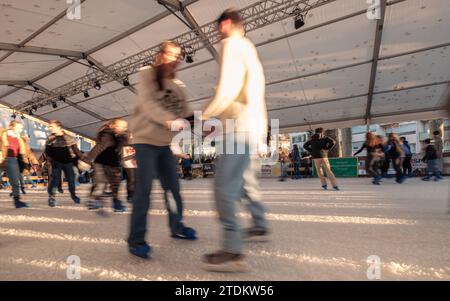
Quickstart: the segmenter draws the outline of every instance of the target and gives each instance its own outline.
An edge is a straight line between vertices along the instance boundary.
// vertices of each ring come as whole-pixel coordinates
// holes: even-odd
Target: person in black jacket
[[[400,140],[397,134],[391,132],[388,136],[387,148],[386,149],[386,154],[389,159],[392,163],[396,172],[396,183],[401,184],[405,181],[406,177],[404,176],[401,168],[402,164],[402,158],[404,155],[403,148],[401,144]]]
[[[365,165],[367,174],[374,177],[372,183],[375,185],[379,185],[382,178],[380,171],[380,168],[385,156],[384,152],[381,138],[370,132],[366,132],[366,140],[362,146],[354,155],[355,157],[365,149],[367,150],[366,164]]]
[[[426,139],[422,142],[424,143],[425,155],[422,160],[427,163],[427,176],[421,180],[428,181],[432,178],[430,177],[434,176],[435,177],[435,181],[438,181],[442,179],[439,168],[438,163],[438,154],[437,150],[434,145],[431,144],[431,139]]]
[[[336,179],[331,169],[330,164],[328,158],[328,152],[334,147],[336,142],[332,139],[323,135],[323,129],[319,128],[309,141],[305,143],[304,147],[311,155],[313,159],[314,165],[316,169],[321,182],[322,188],[327,190],[327,182],[323,172],[322,167],[324,168],[327,175],[332,185],[335,190],[339,190]]]
[[[124,146],[128,144],[128,137],[127,135],[128,125],[125,120],[115,119],[106,123],[99,131],[95,147],[87,154],[83,157],[83,161],[89,163],[94,161],[94,170],[93,185],[91,189],[91,196],[96,200],[88,202],[88,209],[95,210],[103,207],[102,199],[104,196],[105,187],[109,184],[112,193],[113,201],[113,208],[115,212],[125,212],[127,209],[118,198],[119,187],[121,180],[121,171],[120,167],[122,150]]]
[[[48,192],[49,196],[48,203],[50,207],[56,207],[55,193],[61,181],[61,174],[63,170],[68,183],[69,191],[72,199],[74,203],[79,204],[80,200],[76,195],[74,165],[82,155],[74,139],[62,131],[61,122],[57,120],[53,120],[49,122],[49,129],[52,133],[48,138],[46,142],[45,152],[48,162],[51,166],[51,173],[48,188]]]
[[[412,165],[411,163],[412,159],[412,155],[413,157],[409,143],[406,139],[406,137],[401,137],[400,139],[401,141],[404,153],[404,157],[402,165],[403,165],[403,172],[404,176],[411,176],[412,174]]]
[[[291,159],[293,163],[294,170],[293,179],[301,179],[302,177],[300,172],[301,154],[297,145],[295,144],[294,143],[293,149],[291,153]]]

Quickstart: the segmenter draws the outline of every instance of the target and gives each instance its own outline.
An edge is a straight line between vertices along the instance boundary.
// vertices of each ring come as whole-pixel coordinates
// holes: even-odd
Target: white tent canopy
[[[192,30],[180,18],[190,25],[197,24],[201,26],[215,20],[224,9],[231,7],[242,9],[258,2],[293,3],[292,11],[298,3],[312,4],[324,2],[307,13],[305,27],[295,30],[293,16],[248,32],[248,37],[256,44],[265,69],[267,84],[267,100],[270,118],[280,118],[280,125],[285,131],[298,130],[314,125],[323,125],[331,127],[346,127],[365,123],[435,118],[443,116],[443,107],[450,90],[450,6],[447,0],[381,0],[382,12],[380,20],[369,20],[367,16],[368,5],[366,0],[305,0],[301,1],[287,0],[260,1],[248,0],[181,0],[182,9],[176,10],[177,1],[165,1],[166,7],[153,0],[84,0],[81,6],[81,19],[70,20],[66,18],[67,3],[61,0],[0,0],[0,103],[12,108],[18,108],[35,97],[34,88],[49,92],[84,76],[90,72],[89,64],[82,57],[88,56],[100,66],[109,66],[157,45],[164,40],[174,38]],[[85,98],[82,93],[70,96],[55,109],[48,105],[39,108],[33,115],[44,120],[60,119],[65,127],[91,138],[104,120],[119,117],[129,119],[134,109],[136,74],[129,74],[130,86],[125,88],[119,80],[103,84],[101,90],[89,89],[90,98]],[[213,94],[217,79],[217,63],[212,54],[215,49],[204,47],[195,53],[193,64],[182,63],[179,78],[185,82],[192,107],[200,110]],[[260,17],[265,11],[255,11],[255,17]],[[168,8],[177,14],[178,19]]]

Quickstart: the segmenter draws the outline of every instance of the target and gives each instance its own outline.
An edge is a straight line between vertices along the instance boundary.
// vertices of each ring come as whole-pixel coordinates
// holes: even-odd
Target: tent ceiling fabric
[[[7,0],[2,0],[0,3],[0,29],[0,38],[1,42],[18,44],[36,31],[42,26],[56,16],[63,10],[67,9],[65,1],[43,0],[29,0],[25,1]]]
[[[425,110],[429,108],[444,106],[443,105],[441,97],[444,93],[448,85],[438,85],[419,89],[407,90],[376,95],[374,97],[374,101],[372,110],[374,114],[384,114],[392,112],[400,112],[404,110]]]
[[[149,18],[149,14],[154,15],[161,13],[165,9],[153,1],[129,0],[125,1],[119,0],[109,0],[106,2],[103,0],[89,0],[81,5],[81,20],[73,20],[62,19],[56,23],[29,43],[32,46],[49,47],[50,44],[52,48],[68,49],[82,51],[86,51],[113,37],[119,33],[123,32],[132,27]]]
[[[80,64],[73,63],[66,67],[36,82],[49,89],[53,89],[58,87],[70,81],[85,75],[89,68]]]
[[[247,36],[256,44],[264,66],[267,83],[267,100],[270,118],[280,118],[281,125],[285,130],[304,129],[310,125],[349,126],[363,123],[366,111],[376,27],[376,20],[368,20],[366,13],[368,6],[365,0],[335,0],[310,11],[306,18],[306,25],[297,31],[291,18],[251,31]],[[372,106],[372,121],[409,116],[437,114],[443,103],[443,94],[449,93],[450,71],[450,7],[447,0],[388,0],[376,76]],[[167,11],[154,0],[108,0],[85,0],[81,7],[82,20],[60,19],[24,45],[86,52],[146,21]],[[30,0],[24,1],[0,0],[0,43],[19,44],[67,9],[66,1],[48,0]],[[93,58],[105,66],[110,65],[186,32],[190,29],[173,15],[169,15],[90,54]],[[206,49],[201,49],[194,56],[195,64],[182,63],[179,77],[185,83],[191,107],[199,111],[213,94],[217,79],[218,64]],[[116,81],[102,86],[102,90],[89,89],[90,98],[86,99],[82,94],[72,96],[70,100],[82,107],[106,119],[125,116],[126,120],[132,114],[136,96]],[[66,62],[66,59],[55,56],[16,52],[1,60],[9,52],[0,50],[0,80],[29,81]],[[61,102],[58,108],[44,107],[35,113],[46,119],[60,119],[66,127],[93,138],[102,121]],[[199,0],[189,2],[187,8],[200,26],[213,21],[225,8],[232,7],[241,9],[258,2],[254,0]],[[36,83],[51,90],[84,76],[90,68],[77,63],[71,63],[65,67],[40,79]],[[19,90],[7,96],[14,88],[0,85],[0,102],[14,107],[31,99],[33,92]],[[138,78],[135,73],[128,78],[133,85],[137,84]],[[443,47],[427,49],[439,45]]]
[[[56,119],[61,121],[65,127],[71,128],[76,126],[82,124],[98,121],[99,120],[77,109],[70,106],[68,106],[60,111],[52,112],[42,115],[46,119],[51,120]]]
[[[65,60],[54,56],[43,55],[26,53],[14,53],[8,57],[0,63],[0,79],[17,80],[24,80],[28,79],[33,78],[47,71],[52,68],[64,63]]]

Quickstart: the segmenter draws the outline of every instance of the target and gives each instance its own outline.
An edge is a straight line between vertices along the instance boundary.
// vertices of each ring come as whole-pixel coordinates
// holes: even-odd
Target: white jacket
[[[215,95],[204,111],[203,118],[207,119],[212,117],[216,117],[220,119],[224,128],[225,133],[235,132],[236,133],[245,133],[252,138],[258,137],[258,142],[264,143],[268,131],[267,112],[265,97],[265,79],[263,69],[255,47],[251,41],[244,37],[238,36],[232,36],[222,41],[222,49],[220,58],[220,76]],[[226,127],[226,119],[233,119],[235,124],[233,128]]]

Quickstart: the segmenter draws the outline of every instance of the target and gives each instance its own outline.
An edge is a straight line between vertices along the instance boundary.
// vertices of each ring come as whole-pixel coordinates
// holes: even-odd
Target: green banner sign
[[[333,172],[336,177],[358,177],[358,162],[357,158],[353,157],[351,158],[329,158],[330,163],[332,172]],[[313,163],[313,173],[314,177],[317,177],[317,171]],[[325,176],[326,174],[324,170]]]

